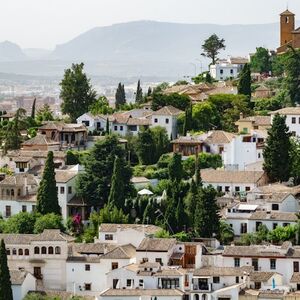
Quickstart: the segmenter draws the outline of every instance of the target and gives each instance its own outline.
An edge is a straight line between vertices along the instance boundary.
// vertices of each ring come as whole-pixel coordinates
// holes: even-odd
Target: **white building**
[[[89,132],[98,131],[105,131],[106,129],[106,125],[108,116],[100,115],[94,115],[88,112],[77,118],[77,124],[84,124],[88,130]]]
[[[300,136],[300,107],[288,107],[281,109],[270,113],[271,117],[271,123],[273,123],[274,116],[277,114],[281,115],[286,117],[286,124],[288,127],[290,132],[295,136]]]
[[[36,289],[36,278],[30,273],[20,270],[10,270],[10,276],[13,295],[13,299],[16,300],[22,300],[26,296],[29,291],[35,291]]]
[[[202,179],[203,185],[207,187],[207,186],[211,185],[220,192],[223,192],[229,194],[245,194],[253,189],[258,186],[264,185],[266,182],[266,177],[263,171],[234,171],[228,170],[202,169],[200,173]]]
[[[210,73],[211,77],[215,79],[215,80],[222,81],[229,79],[233,79],[238,77],[239,71],[239,66],[235,64],[228,63],[227,61],[221,61],[219,62],[218,62],[214,65],[210,65]]]

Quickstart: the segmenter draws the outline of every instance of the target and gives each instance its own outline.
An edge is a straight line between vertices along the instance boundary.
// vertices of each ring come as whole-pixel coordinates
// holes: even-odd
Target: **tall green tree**
[[[299,185],[300,183],[300,144],[299,140],[297,140],[291,139],[291,143],[290,156],[291,169],[290,176],[293,177],[293,181],[295,185]]]
[[[209,38],[205,40],[203,45],[202,46],[203,53],[200,55],[210,58],[212,61],[213,66],[216,62],[218,58],[218,54],[220,53],[220,50],[225,50],[226,46],[225,45],[225,41],[224,39],[220,39],[216,34],[214,34],[209,37]]]
[[[192,178],[192,180],[189,191],[185,199],[185,203],[187,215],[188,215],[189,219],[190,226],[193,227],[195,222],[194,218],[195,216],[195,210],[199,197],[199,189],[196,184],[194,180]]]
[[[245,95],[251,98],[251,72],[249,64],[246,64],[241,72],[239,76],[238,89],[238,94]]]
[[[264,161],[263,167],[269,178],[271,182],[281,181],[286,181],[289,179],[291,166],[290,165],[290,152],[291,146],[289,129],[286,124],[286,117],[276,114],[273,119],[272,126],[268,131],[268,135],[263,153]]]
[[[147,93],[147,97],[150,97],[152,94],[152,89],[149,85]]]
[[[60,93],[60,97],[62,100],[61,108],[63,113],[70,116],[72,122],[75,122],[78,117],[89,110],[90,105],[96,100],[96,91],[93,89],[89,79],[87,77],[83,70],[85,64],[81,63],[79,64],[72,64],[72,67],[66,70],[65,69],[64,77],[60,84],[61,89]]]
[[[89,155],[84,160],[85,171],[79,175],[76,184],[76,190],[79,196],[83,197],[92,206],[102,209],[107,202],[109,197],[115,159],[117,156],[124,161],[123,165],[125,165],[126,152],[119,142],[118,138],[114,135],[107,135],[104,140],[97,142],[91,150]],[[131,170],[129,167],[123,169],[124,195],[125,198],[132,193],[132,186],[130,182],[131,174]]]
[[[213,187],[210,186],[205,188],[201,188],[195,210],[194,223],[194,230],[199,236],[204,237],[210,238],[219,233],[220,218],[219,214],[219,210],[216,201],[216,197],[217,193]]]
[[[271,57],[270,57],[268,49],[267,49],[263,47],[257,47],[255,53],[251,58],[250,66],[252,71],[258,73],[269,73],[271,70]]]
[[[124,175],[131,175],[130,169],[123,159],[117,156],[116,157],[114,163],[113,174],[112,176],[110,192],[108,200],[108,204],[112,206],[116,206],[118,209],[123,208],[124,208],[125,204],[126,196],[125,190],[126,192],[126,186],[130,180],[131,176],[126,178]]]
[[[36,117],[37,120],[41,122],[44,121],[53,121],[54,119],[53,112],[51,110],[50,106],[48,104],[44,104],[43,107],[38,110]]]
[[[169,152],[170,143],[169,138],[167,132],[165,128],[160,126],[156,126],[150,129],[155,146],[155,151],[153,154],[154,159],[154,163],[156,163],[162,155]]]
[[[108,135],[110,133],[109,124],[109,119],[107,116],[106,121],[106,134]]]
[[[285,62],[285,70],[284,87],[287,89],[289,97],[292,103],[292,104],[299,103],[300,103],[300,50],[290,47],[286,55]]]
[[[136,97],[135,102],[139,104],[143,102],[143,89],[142,91],[140,80],[138,80],[136,93]]]
[[[36,99],[35,97],[32,105],[31,116],[32,119],[35,119],[35,115],[36,105]]]
[[[43,174],[42,179],[39,186],[37,196],[37,208],[36,206],[38,212],[44,215],[50,213],[60,214],[60,207],[58,203],[58,195],[56,187],[55,170],[54,162],[53,157],[53,152],[49,150],[47,157]]]
[[[94,115],[102,114],[106,115],[107,114],[111,114],[113,113],[113,109],[109,106],[109,103],[106,97],[104,96],[100,96],[98,99],[89,106],[89,111]]]
[[[189,107],[186,108],[185,113],[184,123],[183,128],[183,132],[184,136],[186,136],[188,131],[190,131],[192,128],[192,110],[193,112],[192,102]]]
[[[118,85],[115,97],[115,105],[117,109],[119,109],[124,105],[126,104],[126,97],[124,84],[123,86],[121,82]]]
[[[171,181],[175,181],[180,182],[183,176],[183,175],[182,156],[180,154],[176,153],[174,153],[172,159],[169,164],[168,168],[169,178]]]
[[[153,138],[153,135],[150,129],[147,129],[143,131],[138,133],[138,141],[137,139],[136,149],[140,164],[147,165],[152,164],[156,162],[155,159],[156,159],[154,155],[155,155],[156,147],[155,142]]]
[[[7,256],[5,244],[3,239],[1,240],[0,251],[0,300],[13,300],[13,296],[11,284],[10,275],[7,260]]]

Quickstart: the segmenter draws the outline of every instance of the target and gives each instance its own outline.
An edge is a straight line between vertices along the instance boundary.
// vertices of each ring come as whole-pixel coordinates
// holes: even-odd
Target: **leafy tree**
[[[66,153],[66,165],[75,165],[80,164],[80,163],[78,155],[76,155],[73,151],[69,150]]]
[[[49,105],[48,104],[44,104],[44,106],[38,110],[36,117],[36,118],[39,122],[46,121],[52,121],[54,120],[53,113],[51,110]]]
[[[53,152],[49,150],[47,157],[43,174],[42,179],[39,186],[37,196],[37,211],[42,214],[46,214],[51,213],[60,214],[60,207],[58,203],[58,196],[56,186],[55,172],[55,168],[53,158]]]
[[[104,115],[108,114],[112,114],[113,113],[113,109],[109,106],[109,103],[106,97],[104,96],[100,96],[99,98],[92,103],[89,107],[89,111],[94,115],[104,114]]]
[[[169,87],[169,83],[165,82],[163,82],[161,83],[154,88],[152,93],[155,94],[160,94]]]
[[[3,239],[1,240],[0,251],[0,300],[13,300],[13,297],[11,285],[10,275],[7,261],[7,257],[5,244]]]
[[[294,226],[290,225],[285,227],[278,226],[273,230],[268,233],[268,239],[273,243],[277,243],[287,241],[295,241],[297,231],[297,227],[295,224]]]
[[[159,230],[159,231],[155,233],[154,237],[157,238],[171,238],[171,236],[169,232],[170,231],[164,230],[166,229],[163,229]]]
[[[272,75],[275,76],[283,76],[285,70],[285,66],[286,54],[279,54],[281,55],[277,55],[272,58],[271,63]]]
[[[234,233],[233,229],[230,225],[223,221],[220,222],[219,238],[222,243],[226,245],[227,245],[233,241],[234,239]]]
[[[36,99],[35,97],[32,105],[31,116],[32,119],[35,119],[35,115],[36,105]]]
[[[168,167],[169,177],[170,180],[180,182],[180,181],[182,178],[183,169],[182,164],[182,157],[180,154],[176,153],[174,153],[171,162],[170,162]]]
[[[102,208],[107,203],[110,191],[110,188],[115,158],[117,156],[125,161],[126,154],[125,150],[120,145],[117,137],[113,135],[107,135],[104,140],[97,142],[83,162],[85,167],[85,172],[80,174],[78,177],[76,189],[78,195],[85,198],[89,203],[90,205]],[[132,187],[129,181],[125,183],[124,192],[124,198],[132,193]],[[123,174],[124,178],[130,178],[130,177],[131,171],[125,168],[124,171],[129,172],[128,174]]]
[[[62,80],[60,84],[61,88],[60,97],[62,100],[61,108],[63,113],[69,115],[72,122],[75,122],[78,117],[89,110],[90,105],[96,100],[96,92],[92,87],[90,83],[90,78],[89,80],[84,72],[83,73],[84,63],[78,64],[72,64],[72,68],[65,70],[64,78]]]
[[[155,224],[157,218],[156,213],[158,206],[155,200],[154,199],[150,199],[147,205],[145,211],[144,209],[143,220],[143,224]]]
[[[193,78],[192,77],[192,81],[196,84],[205,83],[211,83],[209,84],[213,83],[213,78],[211,76],[209,71],[205,72],[204,72],[200,74]]]
[[[292,178],[293,176],[293,181],[295,185],[299,185],[300,183],[300,144],[299,140],[296,140],[292,139],[291,142],[290,156],[291,168],[291,172],[290,174]]]
[[[143,131],[138,133],[138,138],[136,146],[136,150],[139,160],[140,164],[147,165],[155,163],[156,161],[155,162],[156,157],[154,156],[156,148],[155,142],[153,136],[153,135],[150,129],[147,129]]]
[[[154,162],[157,162],[162,155],[169,152],[170,143],[167,132],[165,128],[160,126],[156,126],[150,129],[154,143],[155,143],[155,152],[151,155],[154,155]]]
[[[218,54],[219,54],[220,50],[225,50],[226,46],[225,45],[225,41],[224,39],[220,39],[216,34],[214,34],[209,37],[209,38],[205,40],[203,45],[202,46],[203,53],[200,55],[210,58],[212,61],[213,66],[216,63]]]
[[[4,223],[3,230],[4,233],[27,234],[29,234],[33,233],[33,231],[37,216],[31,213],[25,212],[21,212],[17,214],[12,216]]]
[[[208,101],[198,103],[193,106],[192,115],[192,126],[194,130],[199,131],[207,131],[213,128],[218,122],[217,111],[216,106]]]
[[[271,70],[271,60],[268,49],[267,49],[263,47],[258,47],[257,49],[256,47],[256,52],[251,58],[251,64],[250,62],[251,69],[253,72],[260,73],[269,73]]]
[[[195,216],[195,210],[199,196],[199,190],[194,180],[192,178],[192,180],[189,191],[185,199],[185,203],[186,211],[190,221],[190,226],[193,227],[195,222],[194,218]]]
[[[190,106],[190,102],[191,102],[190,98],[186,95],[181,95],[177,93],[172,93],[174,94],[167,95],[160,93],[154,93],[152,96],[152,108],[153,110],[157,110],[162,107],[170,105],[173,106],[178,109],[185,111],[186,108]]]
[[[126,104],[126,97],[124,84],[123,86],[121,82],[118,85],[118,86],[115,97],[115,105],[117,109],[118,109],[125,104]]]
[[[291,147],[289,128],[285,124],[286,118],[277,114],[276,114],[273,119],[272,127],[268,131],[268,135],[263,153],[264,160],[264,164],[263,166],[271,182],[282,181],[288,181],[290,174],[290,159],[289,154]]]
[[[282,104],[278,97],[271,97],[273,98],[269,98],[257,99],[255,100],[254,109],[256,111],[261,112],[261,111],[265,112],[274,111],[282,108]]]
[[[117,208],[121,208],[124,207],[125,203],[126,192],[126,188],[130,183],[131,175],[132,175],[130,167],[125,163],[124,159],[117,156],[116,157],[114,163],[113,174],[112,176],[110,192],[108,200],[109,205],[116,206]]]
[[[62,217],[59,215],[52,213],[48,213],[50,214],[46,214],[38,218],[37,219],[34,226],[34,233],[41,233],[46,229],[59,229],[62,231],[66,230],[65,229],[62,222],[63,222]]]
[[[139,104],[143,102],[143,91],[141,87],[140,80],[138,80],[137,88],[136,93],[136,97],[135,102]]]
[[[250,66],[247,64],[245,64],[245,65],[239,76],[238,89],[238,94],[245,95],[251,98],[251,73]]]
[[[300,50],[295,50],[294,48],[290,48],[287,54],[287,56],[285,62],[285,73],[286,75],[284,79],[284,85],[288,92],[290,99],[293,104],[298,103],[300,103]]]
[[[125,215],[122,209],[120,208],[119,210],[117,207],[113,206],[106,205],[103,209],[100,210],[99,215],[99,224],[104,223],[123,224],[129,223],[128,222],[128,215]]]
[[[199,199],[196,204],[194,220],[195,220],[194,229],[197,234],[202,237],[209,237],[207,238],[213,237],[213,235],[219,233],[219,220],[220,218],[218,212],[218,207],[216,203],[216,196],[217,194],[213,187],[209,186],[200,190],[199,195]]]

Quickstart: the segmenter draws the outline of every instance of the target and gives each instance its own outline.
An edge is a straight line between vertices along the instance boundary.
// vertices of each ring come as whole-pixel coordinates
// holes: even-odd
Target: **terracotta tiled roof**
[[[137,251],[141,251],[158,252],[166,252],[170,250],[176,243],[176,239],[162,238],[144,238],[140,244],[137,249]]]
[[[153,225],[149,225],[133,224],[112,224],[102,223],[99,228],[100,232],[117,232],[118,230],[123,231],[131,229],[141,232],[143,232],[146,234],[154,234],[159,231],[161,230],[161,228],[157,226]]]
[[[23,186],[27,182],[28,185],[38,185],[38,182],[36,177],[30,174],[15,174],[17,175],[6,176],[5,179],[0,182],[0,186],[12,186],[10,185],[17,186]]]
[[[59,142],[54,141],[49,138],[48,139],[45,135],[39,134],[36,135],[36,136],[22,143],[24,144],[21,144],[26,146],[29,145],[59,145]]]
[[[293,273],[293,274],[290,280],[291,283],[300,283],[300,273]]]
[[[252,220],[269,220],[284,221],[297,222],[298,218],[295,213],[283,212],[277,212],[273,211],[269,212],[263,211],[257,211],[253,213],[249,219]]]
[[[219,130],[215,130],[210,132],[209,132],[207,137],[204,141],[208,144],[223,144],[230,143],[235,136],[235,134]]]
[[[127,124],[128,125],[135,125],[144,126],[151,125],[151,120],[150,120],[146,118],[129,118]]]
[[[177,144],[177,143],[182,144],[202,144],[204,141],[204,136],[202,135],[198,136],[180,136],[179,138],[172,141],[170,142]]]
[[[78,173],[73,171],[59,170],[55,170],[55,176],[56,182],[61,183],[65,183],[71,180],[72,178],[76,177]]]
[[[244,274],[244,272],[251,272],[253,269],[253,267],[242,267],[238,268],[230,267],[202,267],[204,268],[197,269],[195,270],[193,275],[196,276],[210,276],[208,277],[215,276],[243,276]]]
[[[272,115],[279,113],[277,114],[286,115],[300,115],[300,107],[287,107],[285,108],[284,108],[268,113]]]
[[[105,243],[75,243],[73,246],[73,254],[79,253],[77,254],[93,254],[100,255],[105,253],[105,251],[110,251],[117,247],[117,245]]]
[[[153,115],[161,115],[166,116],[164,115],[171,116],[175,116],[179,115],[184,112],[172,106],[165,106],[158,110],[153,112]]]
[[[294,16],[295,14],[291,12],[287,9],[288,10],[286,10],[282,13],[279,15],[284,16]]]
[[[12,157],[12,158],[21,156],[22,157],[43,158],[47,158],[48,152],[49,151],[42,151],[18,150],[14,150],[12,151],[8,151],[7,157]],[[57,158],[65,158],[66,156],[66,152],[62,151],[53,151],[54,159]]]
[[[274,272],[261,272],[255,271],[257,272],[252,272],[250,275],[250,280],[256,282],[265,282],[272,278],[271,277],[278,273]]]
[[[136,297],[145,296],[151,297],[160,296],[167,296],[171,297],[174,296],[178,296],[182,297],[185,293],[181,291],[176,289],[108,289],[100,294],[101,297],[110,297],[112,296],[123,297],[138,296]]]
[[[243,183],[254,184],[256,183],[263,177],[264,173],[263,171],[236,171],[224,170],[206,169],[202,169],[201,172],[201,177],[204,183],[226,183],[230,184],[237,183]]]
[[[129,244],[127,245],[119,246],[105,254],[100,258],[103,259],[130,259],[136,256],[136,249],[133,245]]]
[[[243,118],[237,121],[238,122],[249,122],[249,121],[253,123],[254,125],[259,126],[266,126],[271,125],[271,117],[269,116],[251,116],[249,117]]]
[[[38,128],[39,132],[40,132],[44,130],[56,130],[60,132],[76,132],[87,131],[87,128],[82,124],[73,123],[71,124],[62,122],[50,121]]]

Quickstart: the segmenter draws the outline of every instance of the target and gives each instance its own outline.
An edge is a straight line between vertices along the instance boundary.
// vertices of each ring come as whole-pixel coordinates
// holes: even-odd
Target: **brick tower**
[[[294,14],[288,10],[287,10],[280,14],[280,46],[286,45],[288,43],[293,40],[293,32],[295,29],[295,14]]]

